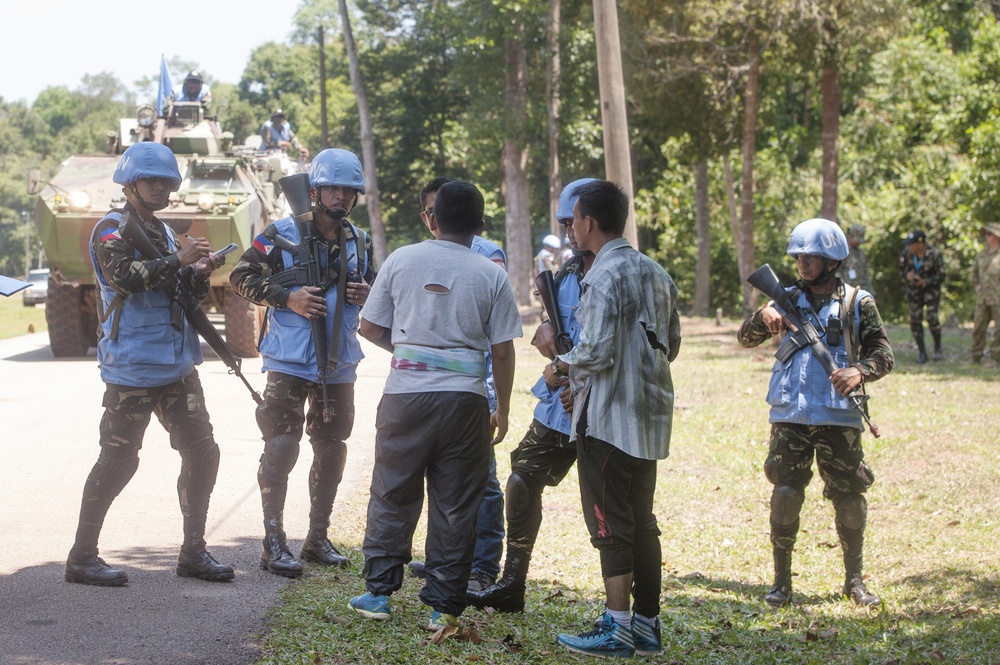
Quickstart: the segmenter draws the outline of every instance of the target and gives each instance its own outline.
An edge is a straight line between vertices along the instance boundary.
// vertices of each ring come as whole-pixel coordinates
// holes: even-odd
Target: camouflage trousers
[[[310,499],[310,530],[325,537],[333,506],[346,463],[346,441],[352,433],[355,415],[354,400],[354,383],[329,384],[327,388],[328,400],[333,414],[329,423],[323,420],[322,386],[315,382],[291,375],[272,371],[268,373],[263,403],[257,407],[256,418],[265,444],[258,475],[266,526],[269,520],[276,524],[280,522],[285,503],[288,476],[296,463],[303,430],[308,436],[314,453],[308,480]]]
[[[861,444],[861,431],[850,427],[830,426],[813,426],[775,422],[772,426],[769,451],[764,467],[767,478],[774,485],[786,485],[802,491],[812,479],[812,462],[815,457],[820,476],[824,482],[824,497],[836,502],[844,496],[863,493],[874,483],[874,473],[864,461],[864,454]]]
[[[939,307],[941,292],[939,288],[925,288],[921,289],[908,289],[907,294],[909,309],[909,317],[911,330],[915,336],[923,336],[923,327],[922,323],[926,313],[926,318],[929,330],[933,333],[941,331],[941,325],[939,319]]]
[[[178,495],[187,535],[200,540],[203,533],[210,496],[216,480],[219,461],[219,450],[214,438],[199,376],[196,369],[181,380],[165,386],[141,387],[107,384],[103,400],[105,410],[100,423],[100,454],[85,483],[80,519],[74,550],[76,556],[96,556],[98,537],[106,515],[113,501],[132,478],[138,466],[144,434],[154,413],[168,433],[171,447],[179,452],[182,462],[177,484]]]
[[[993,336],[989,351],[989,355],[993,360],[1000,361],[1000,334],[996,328],[1000,323],[1000,306],[988,304],[982,297],[977,300],[974,318],[971,353],[973,362],[979,361],[986,347],[987,330],[991,321],[995,323]]]

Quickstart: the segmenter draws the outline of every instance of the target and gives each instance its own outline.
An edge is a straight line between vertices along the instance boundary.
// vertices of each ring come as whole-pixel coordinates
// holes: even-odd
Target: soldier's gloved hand
[[[297,313],[308,319],[320,318],[326,316],[326,299],[322,297],[320,288],[312,286],[305,286],[290,293],[287,303],[288,307]]]

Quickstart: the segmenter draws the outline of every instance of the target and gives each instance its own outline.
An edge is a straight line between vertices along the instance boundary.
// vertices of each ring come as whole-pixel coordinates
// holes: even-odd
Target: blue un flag
[[[162,113],[168,98],[172,91],[173,87],[169,70],[164,56],[161,53],[161,64],[158,89],[156,107],[158,115]]]

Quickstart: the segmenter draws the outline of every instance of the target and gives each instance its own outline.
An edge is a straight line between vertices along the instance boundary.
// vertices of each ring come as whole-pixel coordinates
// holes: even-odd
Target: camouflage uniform
[[[941,346],[941,326],[938,313],[941,294],[941,288],[946,276],[943,254],[935,247],[927,245],[924,256],[921,260],[908,248],[899,256],[899,274],[905,283],[906,275],[912,270],[925,281],[924,286],[915,286],[906,281],[907,298],[909,305],[910,329],[924,358],[923,320],[925,307],[928,326],[935,343],[935,353],[940,356]]]
[[[873,294],[870,278],[870,273],[867,258],[863,249],[859,246],[856,247],[851,247],[848,255],[842,263],[838,271],[839,276],[852,285],[857,286]]]
[[[272,573],[290,577],[301,575],[301,566],[284,550],[283,512],[287,491],[288,474],[294,466],[303,432],[307,435],[313,449],[313,459],[309,475],[310,513],[310,529],[303,547],[303,556],[329,565],[345,565],[346,561],[329,542],[327,536],[332,508],[345,467],[347,451],[346,441],[353,432],[354,414],[354,382],[328,382],[327,393],[333,414],[329,423],[323,420],[322,386],[317,382],[279,371],[269,371],[262,405],[257,406],[256,417],[265,445],[258,474],[266,534],[262,562]],[[290,290],[268,279],[286,268],[281,250],[266,251],[259,238],[243,255],[231,275],[231,283],[238,295],[254,303],[276,308],[286,308]],[[321,276],[326,288],[337,285],[340,251],[338,242],[329,242],[327,263]],[[370,285],[375,279],[373,248],[370,234],[364,234],[365,274],[361,277]],[[347,234],[345,248],[351,253],[357,240],[350,226],[345,224],[342,231]],[[276,226],[270,223],[262,232],[261,237],[273,242],[278,233]]]
[[[129,482],[137,469],[145,431],[154,413],[168,433],[171,446],[180,453],[182,463],[177,488],[183,518],[185,539],[181,552],[203,552],[207,510],[216,479],[220,455],[206,407],[202,385],[195,369],[179,380],[160,386],[132,386],[107,383],[102,403],[105,410],[99,426],[101,452],[85,483],[79,524],[74,545],[70,555],[71,560],[85,560],[97,556],[99,535],[106,515],[113,501]],[[93,234],[93,249],[99,269],[106,280],[122,295],[136,294],[157,289],[181,269],[180,259],[170,250],[162,222],[154,218],[152,223],[146,223],[128,204],[124,212],[143,228],[163,258],[137,260],[131,246],[112,230],[118,227],[118,220],[105,218]],[[198,301],[208,296],[209,276],[187,278]],[[97,584],[117,584],[125,582],[123,574],[121,579],[86,582]],[[230,567],[222,576],[205,579],[232,579]],[[186,569],[178,568],[178,574],[186,574]]]
[[[986,333],[991,321],[1000,323],[1000,249],[992,251],[987,246],[978,255],[971,269],[971,282],[977,293],[971,354],[973,362],[980,362],[986,346]],[[1000,336],[994,326],[994,333],[990,349],[990,357],[995,361],[1000,361]]]
[[[860,430],[850,427],[812,425],[794,422],[772,422],[768,454],[764,464],[765,475],[774,486],[771,501],[771,539],[777,569],[784,565],[790,598],[791,555],[799,527],[799,512],[804,499],[804,490],[812,478],[812,462],[815,455],[818,470],[824,482],[824,496],[835,505],[837,531],[841,542],[848,580],[854,571],[860,574],[867,506],[864,494],[874,481],[874,473],[864,461]],[[876,304],[872,296],[860,299],[859,346],[854,366],[860,370],[866,383],[880,379],[892,370],[894,356]],[[738,332],[738,341],[744,347],[756,347],[772,337],[762,318],[763,307],[745,321]],[[817,312],[835,296],[843,300],[845,294],[843,281],[839,280],[834,294],[808,294],[813,307]],[[812,353],[807,347],[797,353]]]

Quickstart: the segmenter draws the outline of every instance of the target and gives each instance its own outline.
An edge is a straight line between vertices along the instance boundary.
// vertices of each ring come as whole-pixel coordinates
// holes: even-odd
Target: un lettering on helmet
[[[791,233],[786,254],[794,257],[801,254],[818,255],[832,260],[841,261],[849,255],[849,246],[845,235],[838,225],[832,221],[820,218],[814,218],[798,224]]]

